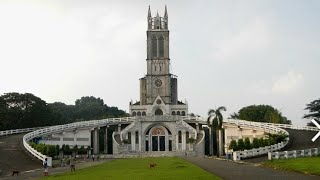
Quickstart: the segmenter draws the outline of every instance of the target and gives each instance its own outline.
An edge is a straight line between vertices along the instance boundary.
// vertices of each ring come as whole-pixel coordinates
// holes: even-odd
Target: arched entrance
[[[163,111],[161,109],[157,109],[155,112],[155,115],[163,115]]]
[[[151,135],[152,151],[165,151],[165,147],[166,134],[163,128],[157,127],[153,129],[152,128]]]

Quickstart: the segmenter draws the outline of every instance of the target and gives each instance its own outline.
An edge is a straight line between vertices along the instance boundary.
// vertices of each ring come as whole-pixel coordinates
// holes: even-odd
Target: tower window
[[[182,143],[182,134],[180,130],[178,133],[178,143]]]
[[[158,41],[159,45],[158,43],[159,47],[159,57],[164,57],[164,40],[163,36],[160,36],[159,40]]]
[[[152,50],[152,57],[157,57],[157,40],[155,36],[153,37],[152,38],[151,42]]]

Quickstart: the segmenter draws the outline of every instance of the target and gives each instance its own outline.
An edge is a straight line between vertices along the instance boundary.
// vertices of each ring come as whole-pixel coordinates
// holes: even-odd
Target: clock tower
[[[133,104],[133,102],[130,103],[130,112],[133,116],[138,114],[142,116],[145,115],[167,115],[176,114],[176,110],[173,114],[171,109],[180,109],[179,114],[187,114],[187,104],[178,101],[177,84],[177,77],[170,72],[169,42],[168,15],[166,6],[165,9],[164,16],[160,17],[158,11],[155,17],[152,17],[150,7],[149,5],[147,20],[148,26],[146,33],[147,37],[146,45],[147,43],[147,56],[146,60],[147,64],[147,72],[146,76],[140,79],[140,101]],[[185,113],[180,113],[183,111]]]

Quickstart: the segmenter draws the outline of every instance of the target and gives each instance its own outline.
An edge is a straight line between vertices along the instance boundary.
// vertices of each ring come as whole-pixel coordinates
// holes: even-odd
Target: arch
[[[152,129],[152,128],[157,127],[163,127],[167,130],[168,134],[172,135],[170,134],[172,134],[170,129],[166,124],[160,123],[155,123],[157,124],[153,124],[149,125],[143,133],[143,135],[149,135],[149,134]]]
[[[155,115],[163,115],[163,112],[160,108],[155,111]]]
[[[132,116],[136,116],[136,112],[132,112]]]
[[[158,40],[158,45],[159,57],[164,57],[164,37],[162,36],[160,36]]]
[[[178,143],[182,143],[182,132],[180,130],[178,133]]]
[[[186,115],[185,111],[182,111],[181,114],[183,116],[185,116]]]
[[[157,115],[155,114],[156,110],[160,109],[161,111],[162,109],[163,115],[167,114],[166,111],[166,109],[162,106],[157,104],[157,105],[153,107],[151,113],[153,115]]]
[[[152,55],[152,57],[157,57],[157,50],[158,52],[157,47],[158,49],[157,44],[157,39],[154,35],[151,40]]]
[[[137,112],[137,116],[141,116],[141,112],[139,112],[141,111]]]
[[[144,110],[142,113],[142,116],[146,116],[146,112]]]
[[[180,115],[180,111],[177,111],[177,115]]]
[[[172,115],[176,115],[175,111],[172,111]]]

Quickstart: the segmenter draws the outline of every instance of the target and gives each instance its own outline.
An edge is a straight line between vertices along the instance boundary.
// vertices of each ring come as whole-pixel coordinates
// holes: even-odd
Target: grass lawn
[[[280,169],[286,170],[299,172],[307,174],[320,175],[320,157],[309,157],[305,158],[287,159],[276,160],[273,160],[264,162],[264,165],[267,166],[275,168]]]
[[[100,180],[107,179],[116,179],[114,180],[121,179],[140,180],[145,179],[149,180],[162,179],[172,179],[176,180],[183,179],[199,179],[204,180],[221,179],[217,177],[193,164],[182,159],[177,157],[166,157],[162,158],[147,158],[125,159],[116,159],[102,164],[87,168],[79,170],[75,172],[71,173],[70,172],[66,173],[49,176],[41,179],[64,179],[69,180],[74,179],[78,180],[83,179],[87,179],[91,180],[96,179]],[[149,163],[156,163],[157,165],[154,169],[149,168]]]

